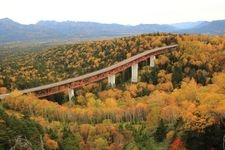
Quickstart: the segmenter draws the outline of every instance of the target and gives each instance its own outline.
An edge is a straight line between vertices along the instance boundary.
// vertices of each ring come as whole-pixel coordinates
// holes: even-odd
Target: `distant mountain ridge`
[[[184,22],[172,24],[170,24],[178,29],[189,29],[202,26],[203,25],[210,23],[206,21],[198,21],[194,22]]]
[[[206,22],[205,23],[198,25],[200,26],[196,26],[195,28],[185,30],[182,32],[189,33],[201,34],[205,33],[203,34],[216,35],[224,35],[225,33],[225,20],[216,20],[218,21]]]
[[[217,35],[221,35],[225,34],[225,20],[218,20],[210,22],[204,21],[192,22],[188,22],[173,24],[142,24],[134,26],[129,25],[111,24],[106,24],[91,22],[79,22],[67,21],[63,22],[49,21],[41,21],[35,24],[25,25],[15,22],[9,18],[0,19],[0,44],[14,42],[25,42],[30,41],[34,42],[36,41],[40,42],[47,41],[59,40],[80,39],[110,37],[125,36],[146,33],[162,32],[181,33],[191,33],[202,34]]]

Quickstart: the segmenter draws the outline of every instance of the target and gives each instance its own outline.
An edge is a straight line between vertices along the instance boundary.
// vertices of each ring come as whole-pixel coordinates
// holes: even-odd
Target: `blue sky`
[[[134,25],[144,23],[159,23],[157,24],[173,23],[189,21],[194,21],[207,20],[209,21],[214,20],[225,19],[225,0],[0,0],[0,18],[10,18],[18,22],[25,24],[30,24],[35,23],[41,20],[48,20],[65,21],[69,20],[76,21],[91,21],[105,23],[116,23]]]

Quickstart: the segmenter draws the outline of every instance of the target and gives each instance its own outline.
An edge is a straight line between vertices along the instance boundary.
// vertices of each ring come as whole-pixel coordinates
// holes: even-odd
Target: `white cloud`
[[[225,19],[225,0],[157,0],[2,0],[0,3],[0,18],[4,18],[7,17],[19,22],[28,24],[31,23],[35,23],[40,20],[52,20],[63,21],[67,20],[80,21],[91,21],[107,23],[137,24],[144,23],[170,23],[186,21],[208,20]]]

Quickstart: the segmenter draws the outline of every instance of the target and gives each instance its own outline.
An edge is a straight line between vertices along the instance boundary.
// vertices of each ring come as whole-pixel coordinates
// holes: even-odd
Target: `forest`
[[[0,149],[16,149],[79,150],[161,150],[206,150],[211,149],[222,150],[224,143],[223,138],[225,134],[225,36],[214,36],[187,34],[156,33],[105,40],[84,42],[76,44],[69,44],[36,51],[26,51],[20,55],[9,52],[0,61],[0,94],[11,92],[11,94],[0,101]],[[19,90],[46,84],[81,75],[115,64],[125,59],[147,50],[175,43],[179,45],[177,49],[156,57],[155,67],[151,68],[148,60],[139,63],[139,83],[130,83],[131,68],[126,70],[116,76],[116,87],[112,88],[107,85],[107,80],[89,84],[81,88],[75,90],[75,95],[70,103],[66,92],[40,99],[33,94],[22,95]]]

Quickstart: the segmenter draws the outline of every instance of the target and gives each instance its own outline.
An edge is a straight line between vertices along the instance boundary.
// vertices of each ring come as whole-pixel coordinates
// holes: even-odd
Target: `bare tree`
[[[27,137],[24,138],[20,135],[16,137],[14,146],[11,147],[10,150],[14,150],[18,149],[23,150],[32,150],[32,145],[30,141],[25,138]]]

